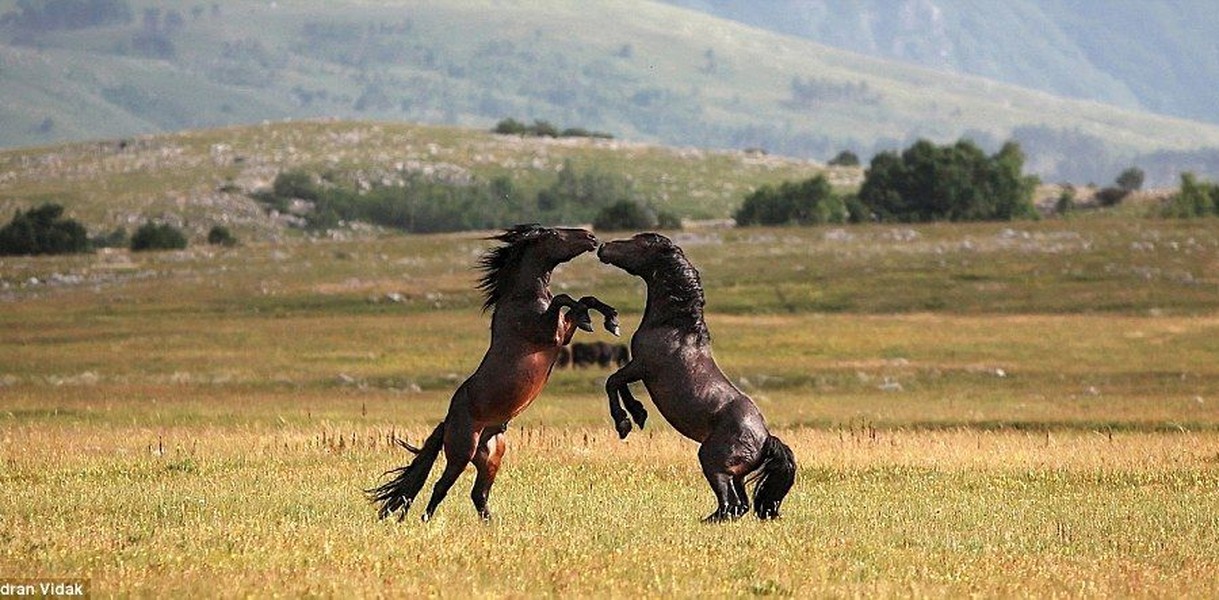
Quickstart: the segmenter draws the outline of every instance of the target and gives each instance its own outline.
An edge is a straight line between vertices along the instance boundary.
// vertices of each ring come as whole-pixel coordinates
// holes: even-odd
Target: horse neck
[[[702,339],[710,339],[703,315],[704,297],[698,275],[697,270],[682,257],[675,257],[671,262],[667,262],[644,277],[648,292],[642,323],[649,325],[668,325],[686,331],[698,334]]]
[[[552,272],[557,265],[532,261],[523,261],[514,270],[510,278],[511,284],[501,297],[501,301],[506,301],[512,299],[524,299],[533,300],[539,298],[544,298],[548,300],[552,297],[549,286]]]

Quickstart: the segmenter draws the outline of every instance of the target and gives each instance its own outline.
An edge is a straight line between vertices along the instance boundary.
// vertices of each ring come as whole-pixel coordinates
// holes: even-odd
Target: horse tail
[[[794,484],[796,473],[795,457],[791,449],[777,437],[770,435],[764,444],[762,452],[762,463],[753,476],[756,483],[754,505],[756,516],[760,519],[773,519],[779,517],[780,504]]]
[[[421,448],[416,448],[401,440],[396,441],[399,445],[416,455],[408,465],[387,471],[382,475],[395,475],[391,480],[381,485],[364,491],[373,504],[380,503],[378,514],[379,519],[383,519],[401,510],[400,519],[404,518],[413,501],[423,486],[443,446],[444,440],[445,422],[441,421],[425,441]]]

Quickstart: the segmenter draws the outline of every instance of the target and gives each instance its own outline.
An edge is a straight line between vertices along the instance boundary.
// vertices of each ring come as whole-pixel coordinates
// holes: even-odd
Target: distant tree
[[[28,255],[61,254],[86,252],[90,249],[87,232],[83,226],[74,220],[63,218],[64,208],[57,204],[48,203],[24,212],[17,211],[10,223],[0,229],[0,255]]]
[[[734,215],[737,225],[777,225],[798,224],[805,225],[845,221],[847,217],[846,208],[842,199],[835,196],[831,186],[823,174],[801,182],[784,182],[777,187],[766,185],[758,189],[745,198],[744,202]]]
[[[1143,170],[1136,167],[1131,167],[1124,170],[1115,180],[1117,187],[1128,192],[1134,192],[1141,189],[1145,180],[1145,174]]]
[[[536,120],[530,128],[532,134],[541,137],[559,137],[559,129],[549,122],[544,120]]]
[[[211,245],[218,245],[226,247],[234,247],[237,243],[237,239],[228,228],[221,225],[215,225],[209,231],[207,237],[207,243]]]
[[[879,220],[911,222],[950,221],[1007,220],[1017,218],[1035,218],[1036,213],[1031,200],[1038,179],[1022,174],[1025,157],[1018,144],[1008,141],[996,155],[988,156],[971,141],[962,140],[952,145],[939,146],[922,139],[900,154],[893,152],[883,152],[874,157],[859,192],[859,199]]]
[[[593,131],[580,127],[565,128],[561,130],[546,120],[535,120],[533,124],[529,125],[512,118],[505,118],[498,122],[492,130],[495,133],[503,135],[514,135],[540,137],[579,137],[612,139],[613,135],[605,132]]]
[[[636,231],[656,228],[658,224],[658,219],[655,212],[635,201],[627,200],[622,200],[604,208],[597,214],[593,222],[593,227],[599,231]]]
[[[1119,187],[1105,187],[1099,190],[1096,195],[1097,202],[1104,207],[1112,207],[1121,204],[1130,193],[1129,191]]]
[[[843,150],[827,163],[831,166],[855,167],[861,164],[858,156],[853,152],[849,150]]]
[[[308,201],[316,201],[320,196],[320,191],[312,176],[307,172],[300,170],[290,170],[279,173],[272,184],[272,190],[275,196],[284,199],[300,199]]]
[[[1055,212],[1060,215],[1065,215],[1075,211],[1075,204],[1076,192],[1074,187],[1070,186],[1065,186],[1059,196],[1055,205]]]
[[[1219,214],[1219,185],[1198,180],[1196,176],[1190,172],[1181,173],[1181,183],[1177,194],[1171,197],[1162,210],[1162,215],[1171,218],[1193,218],[1211,215]]]
[[[505,118],[498,122],[496,126],[493,130],[494,133],[505,135],[521,135],[527,132],[527,125],[512,118]]]
[[[604,208],[623,201],[640,201],[631,182],[622,176],[594,169],[580,172],[569,159],[560,170],[554,183],[538,192],[536,198],[536,205],[539,216],[546,220],[562,222],[578,222],[591,220]]]
[[[156,224],[150,221],[141,226],[132,237],[130,247],[131,251],[149,251],[160,250],[183,249],[187,247],[187,240],[184,234],[177,228],[168,224]]]

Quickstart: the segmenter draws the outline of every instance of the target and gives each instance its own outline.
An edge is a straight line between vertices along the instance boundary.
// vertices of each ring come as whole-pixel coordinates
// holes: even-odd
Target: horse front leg
[[[625,439],[632,429],[631,420],[623,406],[624,401],[641,430],[648,414],[640,402],[634,398],[629,389],[629,383],[641,380],[643,369],[640,362],[632,360],[628,364],[609,376],[606,382],[605,388],[609,403],[609,410],[617,431],[621,439]]]
[[[564,317],[568,321],[573,322],[575,326],[588,332],[594,331],[589,313],[589,306],[585,304],[581,301],[577,301],[566,293],[553,296],[547,314],[556,317],[559,310],[564,307],[568,307],[568,311]],[[570,341],[570,335],[565,338]]]
[[[599,312],[604,316],[604,325],[605,329],[615,336],[620,336],[620,328],[618,320],[618,311],[611,306],[590,295],[582,297],[577,303],[581,305]]]

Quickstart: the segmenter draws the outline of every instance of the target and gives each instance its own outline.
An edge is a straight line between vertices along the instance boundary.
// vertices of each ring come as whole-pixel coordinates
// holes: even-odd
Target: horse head
[[[658,233],[645,232],[637,234],[628,239],[611,241],[600,246],[597,257],[604,263],[618,267],[633,275],[643,276],[661,259],[681,253],[681,249],[668,238]]]
[[[498,241],[504,244],[486,252],[480,260],[478,266],[484,273],[478,287],[486,294],[484,309],[493,307],[509,286],[514,284],[514,279],[525,274],[548,278],[550,271],[560,264],[569,261],[582,254],[595,250],[599,242],[593,234],[585,229],[545,227],[537,224],[524,224],[511,227],[487,239]]]

